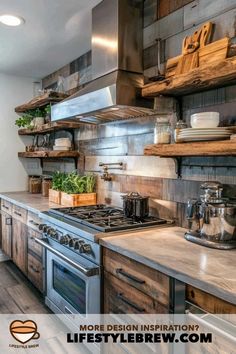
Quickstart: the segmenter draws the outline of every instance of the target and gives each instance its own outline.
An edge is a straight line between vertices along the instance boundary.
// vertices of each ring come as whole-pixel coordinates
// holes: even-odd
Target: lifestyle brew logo
[[[15,320],[10,324],[10,325],[9,329],[12,336],[15,340],[24,345],[25,344],[32,340],[39,339],[40,335],[37,329],[37,325],[34,321],[30,320],[25,321]]]

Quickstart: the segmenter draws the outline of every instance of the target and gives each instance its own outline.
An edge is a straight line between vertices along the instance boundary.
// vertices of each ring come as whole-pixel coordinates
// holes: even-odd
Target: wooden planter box
[[[71,207],[82,206],[91,205],[95,205],[96,203],[96,193],[92,193],[74,194],[69,194],[62,192],[61,193],[61,205]]]
[[[61,193],[62,192],[58,191],[52,189],[49,189],[49,202],[51,202],[57,204],[61,204]]]

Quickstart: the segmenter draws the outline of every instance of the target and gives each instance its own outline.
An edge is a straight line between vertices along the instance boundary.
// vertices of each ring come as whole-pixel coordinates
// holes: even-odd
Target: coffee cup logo
[[[10,332],[13,337],[19,342],[23,344],[27,343],[28,342],[33,339],[37,339],[41,336],[40,335],[37,331],[37,326],[35,322],[30,320],[23,322],[24,321],[14,320],[10,325]]]

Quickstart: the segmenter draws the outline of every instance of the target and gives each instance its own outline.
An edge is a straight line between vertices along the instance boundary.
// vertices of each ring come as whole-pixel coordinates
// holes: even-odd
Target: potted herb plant
[[[62,184],[67,175],[58,171],[53,174],[52,183],[52,187],[53,188],[49,189],[49,201],[57,204],[61,204],[61,198]]]
[[[61,204],[65,206],[77,206],[92,205],[96,204],[96,195],[95,191],[96,183],[96,179],[95,175],[91,174],[84,176],[79,176],[76,172],[72,172],[65,177],[62,183]]]

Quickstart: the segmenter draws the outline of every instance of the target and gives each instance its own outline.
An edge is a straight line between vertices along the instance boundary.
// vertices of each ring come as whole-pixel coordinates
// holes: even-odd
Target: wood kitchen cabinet
[[[141,313],[146,314],[169,313],[169,306],[170,278],[163,274],[129,258],[112,251],[104,248],[103,253],[104,275],[104,313],[117,313],[121,314],[128,313]]]
[[[12,257],[13,261],[19,268],[23,273],[27,274],[27,225],[18,220],[13,217],[12,222]]]
[[[12,216],[7,213],[5,213],[2,209],[1,214],[1,223],[2,241],[2,249],[5,254],[11,258],[12,256]]]
[[[207,312],[215,314],[220,314],[229,315],[236,314],[236,305],[232,304],[203,291],[190,285],[186,285],[186,300],[191,303]],[[232,315],[231,318],[232,320]]]
[[[32,282],[42,293],[44,289],[43,274],[43,255],[42,246],[41,246],[35,242],[35,238],[40,236],[40,234],[36,231],[28,227],[28,277],[31,282]]]

